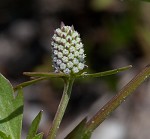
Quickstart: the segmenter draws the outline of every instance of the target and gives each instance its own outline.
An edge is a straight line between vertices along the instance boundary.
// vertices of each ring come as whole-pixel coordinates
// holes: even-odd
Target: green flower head
[[[61,27],[55,30],[53,35],[51,44],[52,46],[52,52],[53,66],[55,70],[55,72],[62,72],[66,74],[75,74],[81,71],[85,68],[85,57],[83,45],[81,41],[81,39],[79,33],[76,31],[75,31],[73,26],[65,26],[64,23],[61,23]]]

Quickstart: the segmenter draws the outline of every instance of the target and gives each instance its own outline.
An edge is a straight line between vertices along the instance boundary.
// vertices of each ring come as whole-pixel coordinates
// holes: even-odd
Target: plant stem
[[[45,79],[47,79],[45,77],[41,77],[36,79],[35,79],[25,82],[22,83],[14,87],[14,91],[18,90],[17,89],[25,87],[36,83]]]
[[[129,82],[126,86],[121,89],[119,93],[115,96],[105,105],[89,120],[86,125],[86,133],[91,132],[101,124],[107,117],[111,113],[123,102],[124,102],[127,97],[132,94],[135,89],[143,82],[149,77],[150,77],[150,65],[147,65],[142,71]]]
[[[74,78],[65,78],[64,81],[64,89],[62,97],[59,105],[54,119],[51,127],[49,131],[49,133],[47,137],[47,139],[55,139],[56,137],[57,132],[59,128],[61,122],[66,109],[68,103],[70,98],[72,87],[74,80]]]
[[[27,76],[37,77],[41,77],[52,78],[60,78],[69,77],[69,75],[63,73],[59,73],[47,72],[49,73],[45,72],[24,72],[23,74]]]
[[[94,78],[99,77],[106,76],[118,73],[122,71],[128,70],[128,69],[132,67],[132,65],[128,65],[130,66],[127,66],[115,69],[102,72],[95,73],[91,74],[87,74],[85,73],[77,76],[77,78]]]

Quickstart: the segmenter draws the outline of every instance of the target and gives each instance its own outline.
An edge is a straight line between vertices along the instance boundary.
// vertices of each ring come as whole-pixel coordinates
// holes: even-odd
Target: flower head
[[[55,72],[62,72],[66,74],[75,74],[81,71],[85,68],[85,62],[84,58],[85,58],[84,50],[79,33],[76,31],[75,31],[73,26],[65,26],[64,23],[61,23],[61,27],[55,30],[53,35],[51,44],[52,46],[52,51],[53,67],[55,68]]]

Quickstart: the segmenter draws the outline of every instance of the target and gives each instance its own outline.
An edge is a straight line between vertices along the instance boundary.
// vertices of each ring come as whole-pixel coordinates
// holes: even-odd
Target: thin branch
[[[29,76],[35,77],[39,77],[52,78],[61,78],[68,77],[68,75],[63,73],[59,73],[47,72],[25,72],[22,74]]]
[[[55,139],[56,137],[57,132],[59,128],[61,122],[65,111],[69,101],[72,88],[73,82],[74,82],[74,78],[66,78],[64,88],[63,94],[59,105],[54,119],[48,135],[47,138],[48,139]]]
[[[41,77],[41,78],[34,79],[26,82],[24,82],[14,87],[14,91],[18,90],[19,88],[23,88],[32,84],[34,84],[42,80],[47,79],[45,77]]]
[[[92,78],[106,76],[118,73],[129,69],[133,66],[131,65],[127,66],[124,67],[111,70],[102,72],[92,74],[88,74],[84,73],[75,77],[79,78]]]
[[[123,102],[124,102],[127,97],[132,94],[134,90],[150,76],[150,65],[147,66],[137,75],[124,87],[122,89],[119,93],[115,96],[105,105],[97,112],[97,114],[88,121],[86,125],[86,129],[87,133],[90,132],[91,132],[101,124],[107,117],[109,115]]]

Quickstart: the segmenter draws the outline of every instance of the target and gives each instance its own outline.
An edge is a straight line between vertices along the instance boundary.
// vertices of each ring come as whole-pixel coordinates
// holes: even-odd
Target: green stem
[[[64,89],[62,97],[59,105],[54,119],[48,135],[47,138],[48,139],[55,139],[56,137],[57,132],[59,128],[61,122],[66,109],[68,103],[70,98],[72,87],[74,80],[74,78],[65,78],[64,81],[65,81],[64,84]]]
[[[79,78],[94,78],[99,77],[106,76],[118,73],[119,72],[127,70],[132,67],[132,65],[128,65],[130,66],[127,66],[115,69],[107,71],[101,72],[90,74],[89,74],[84,73],[75,77]]]
[[[24,88],[25,87],[36,83],[45,79],[47,79],[45,77],[41,77],[41,78],[34,79],[26,82],[24,82],[14,87],[14,91],[16,91],[20,88]]]
[[[69,79],[69,75],[63,73],[59,73],[47,72],[24,72],[23,74],[27,76],[37,77],[41,77],[52,78],[63,78],[68,77]]]
[[[115,96],[105,105],[97,112],[97,114],[88,121],[86,125],[86,133],[91,132],[101,124],[107,117],[112,112],[130,95],[131,95],[136,88],[150,76],[150,65],[148,65],[136,76],[124,87],[122,89],[119,93]]]

